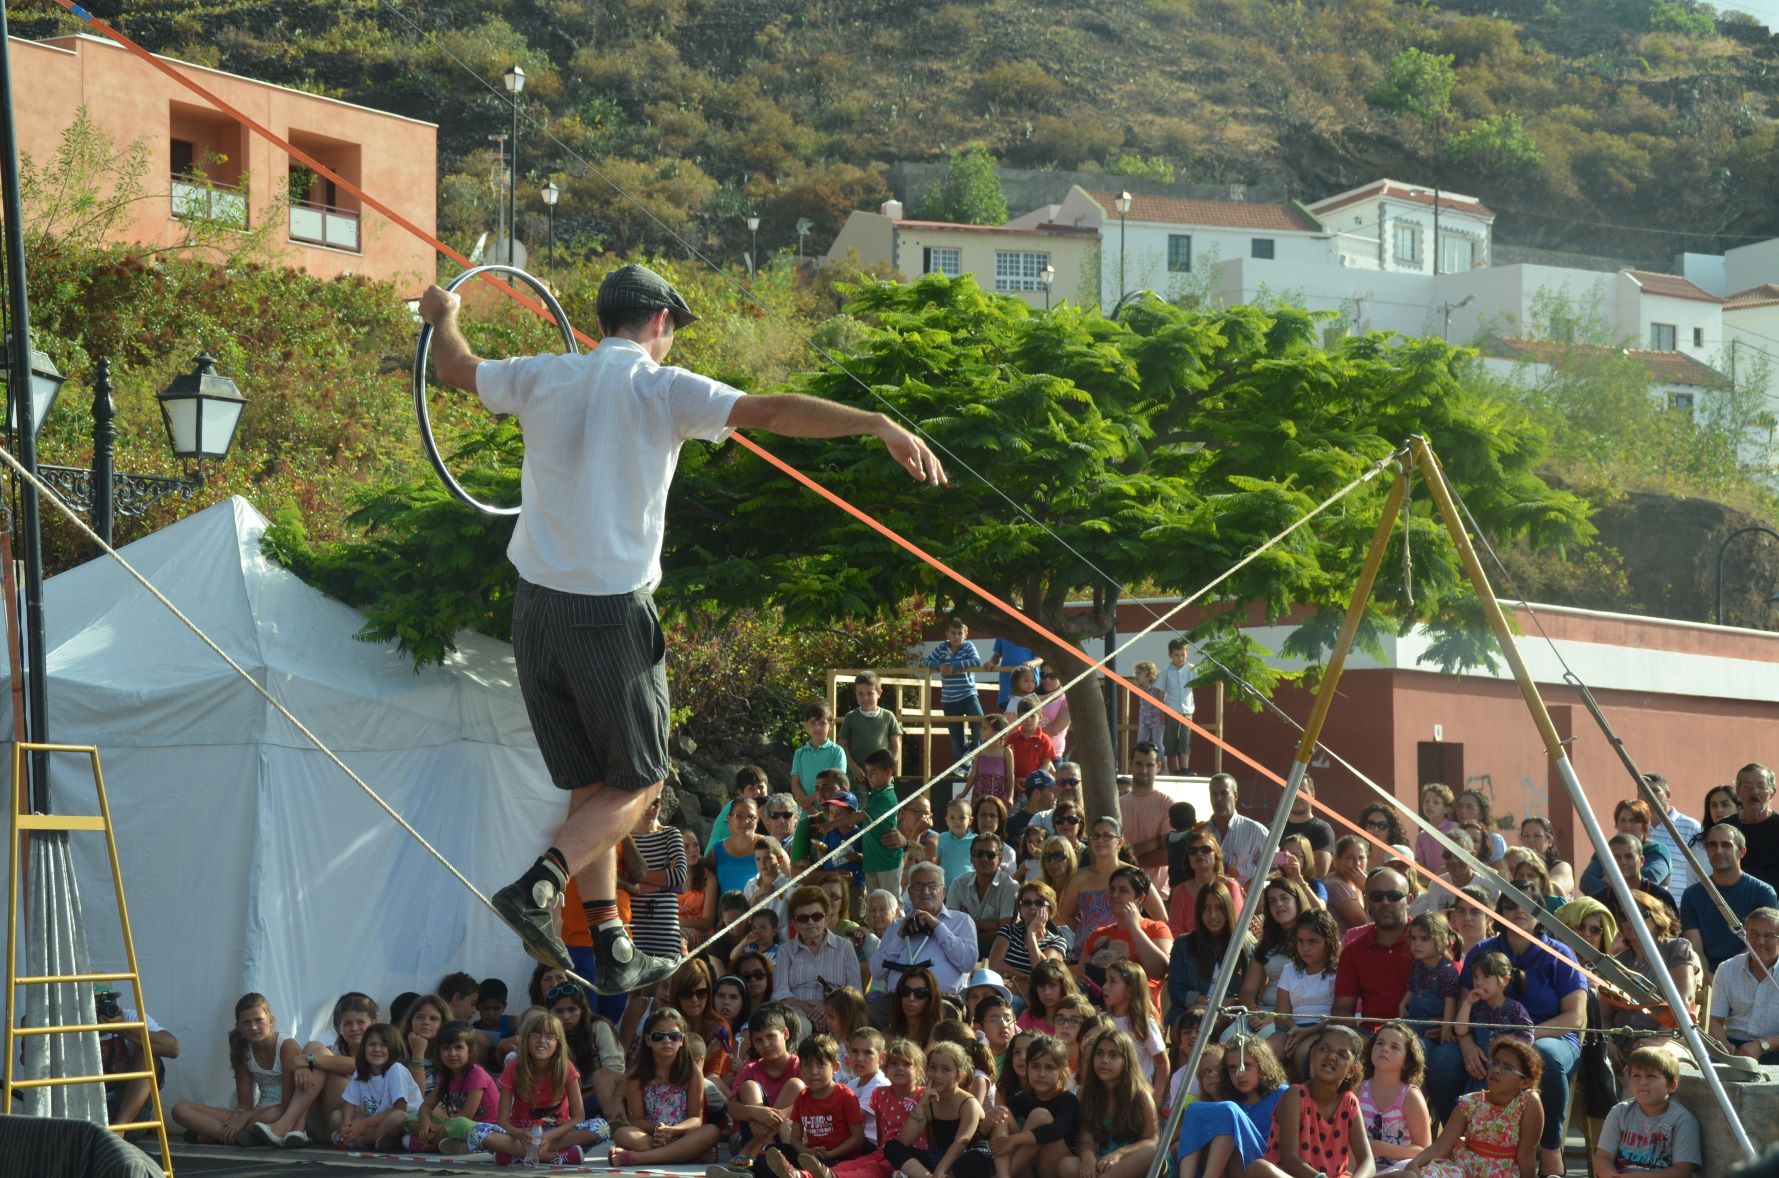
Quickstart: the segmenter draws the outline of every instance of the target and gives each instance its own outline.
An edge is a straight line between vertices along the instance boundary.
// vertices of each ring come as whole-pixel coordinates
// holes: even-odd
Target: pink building
[[[40,162],[52,158],[79,107],[122,148],[141,140],[151,152],[146,192],[126,238],[142,244],[168,246],[186,239],[185,223],[198,218],[243,228],[281,217],[270,236],[287,264],[324,278],[355,274],[396,283],[407,293],[417,293],[435,274],[434,250],[372,210],[362,209],[356,196],[325,180],[129,51],[107,40],[79,34],[40,42],[11,40],[19,149]],[[436,230],[436,125],[177,61],[161,59],[427,231]],[[277,202],[288,193],[288,210],[281,213]]]

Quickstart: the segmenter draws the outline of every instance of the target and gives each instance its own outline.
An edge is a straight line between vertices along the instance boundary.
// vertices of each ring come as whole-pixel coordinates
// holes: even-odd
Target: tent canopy
[[[451,970],[504,978],[521,1007],[531,968],[514,935],[161,604],[110,559],[102,557],[46,582],[49,740],[99,747],[149,1014],[180,1038],[182,1053],[168,1071],[167,1099],[232,1100],[226,1043],[237,998],[249,991],[267,996],[282,1035],[333,1041],[327,1018],[339,993],[359,989],[386,1007],[401,991],[431,992]],[[565,810],[565,797],[550,784],[520,699],[510,646],[467,632],[444,666],[417,671],[392,646],[356,640],[364,618],[265,559],[259,547],[267,520],[235,497],[121,549],[124,556],[483,891],[490,894],[537,854]],[[95,969],[126,967],[101,835],[76,836],[76,862]],[[56,754],[50,774],[52,805],[60,813],[96,813],[86,759]]]

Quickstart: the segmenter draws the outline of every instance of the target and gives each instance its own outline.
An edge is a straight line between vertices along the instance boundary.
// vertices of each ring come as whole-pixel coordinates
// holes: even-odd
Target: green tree
[[[1509,112],[1488,117],[1474,126],[1451,137],[1446,151],[1451,159],[1498,180],[1523,177],[1537,170],[1544,160],[1540,150],[1527,134],[1519,115]]]
[[[921,218],[981,225],[1000,225],[1006,222],[1009,214],[1006,199],[996,169],[996,162],[985,147],[978,145],[952,156],[946,176],[927,190],[915,207],[914,215]]]
[[[1409,115],[1424,123],[1433,123],[1446,117],[1450,110],[1452,92],[1456,84],[1455,55],[1434,54],[1412,47],[1399,52],[1389,63],[1384,79],[1367,94],[1367,101],[1373,105],[1396,114]]]

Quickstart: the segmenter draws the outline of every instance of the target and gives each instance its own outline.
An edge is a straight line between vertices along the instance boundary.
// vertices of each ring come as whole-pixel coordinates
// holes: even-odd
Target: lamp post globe
[[[29,388],[31,434],[36,437],[53,406],[61,386],[66,378],[59,373],[50,357],[33,346],[29,353]],[[19,427],[17,406],[12,399],[12,346],[10,338],[0,350],[0,373],[4,373],[9,393],[7,428],[15,432]]]
[[[521,66],[515,64],[504,73],[503,79],[506,89],[511,97],[512,135],[512,167],[510,172],[508,197],[509,243],[505,260],[510,264],[517,264],[517,181],[519,168],[518,145],[519,99],[526,82],[526,75]]]
[[[548,249],[546,257],[549,266],[553,269],[554,263],[554,209],[560,197],[560,190],[553,180],[546,182],[541,191],[542,198],[547,210],[548,228]]]
[[[205,458],[224,458],[231,449],[245,402],[234,380],[216,372],[214,357],[202,352],[196,359],[193,371],[174,378],[158,397],[171,448],[182,461],[202,462]]]
[[[1132,206],[1133,199],[1129,190],[1120,192],[1114,203],[1120,222],[1119,292],[1119,300],[1122,301],[1126,292],[1126,220]]]

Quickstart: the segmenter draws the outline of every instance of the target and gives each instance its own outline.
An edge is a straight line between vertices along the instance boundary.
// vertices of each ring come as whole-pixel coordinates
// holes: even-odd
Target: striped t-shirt
[[[980,666],[982,661],[973,641],[966,640],[955,649],[948,640],[939,643],[925,658],[924,665],[930,667],[948,666],[947,671],[943,674],[941,700],[946,703],[957,702],[973,697],[977,692],[976,677],[966,669]]]
[[[637,948],[647,953],[676,958],[682,953],[678,893],[686,887],[687,865],[683,831],[671,827],[644,834],[631,835],[648,871],[661,870],[667,872],[663,891],[631,896],[632,938]]]

